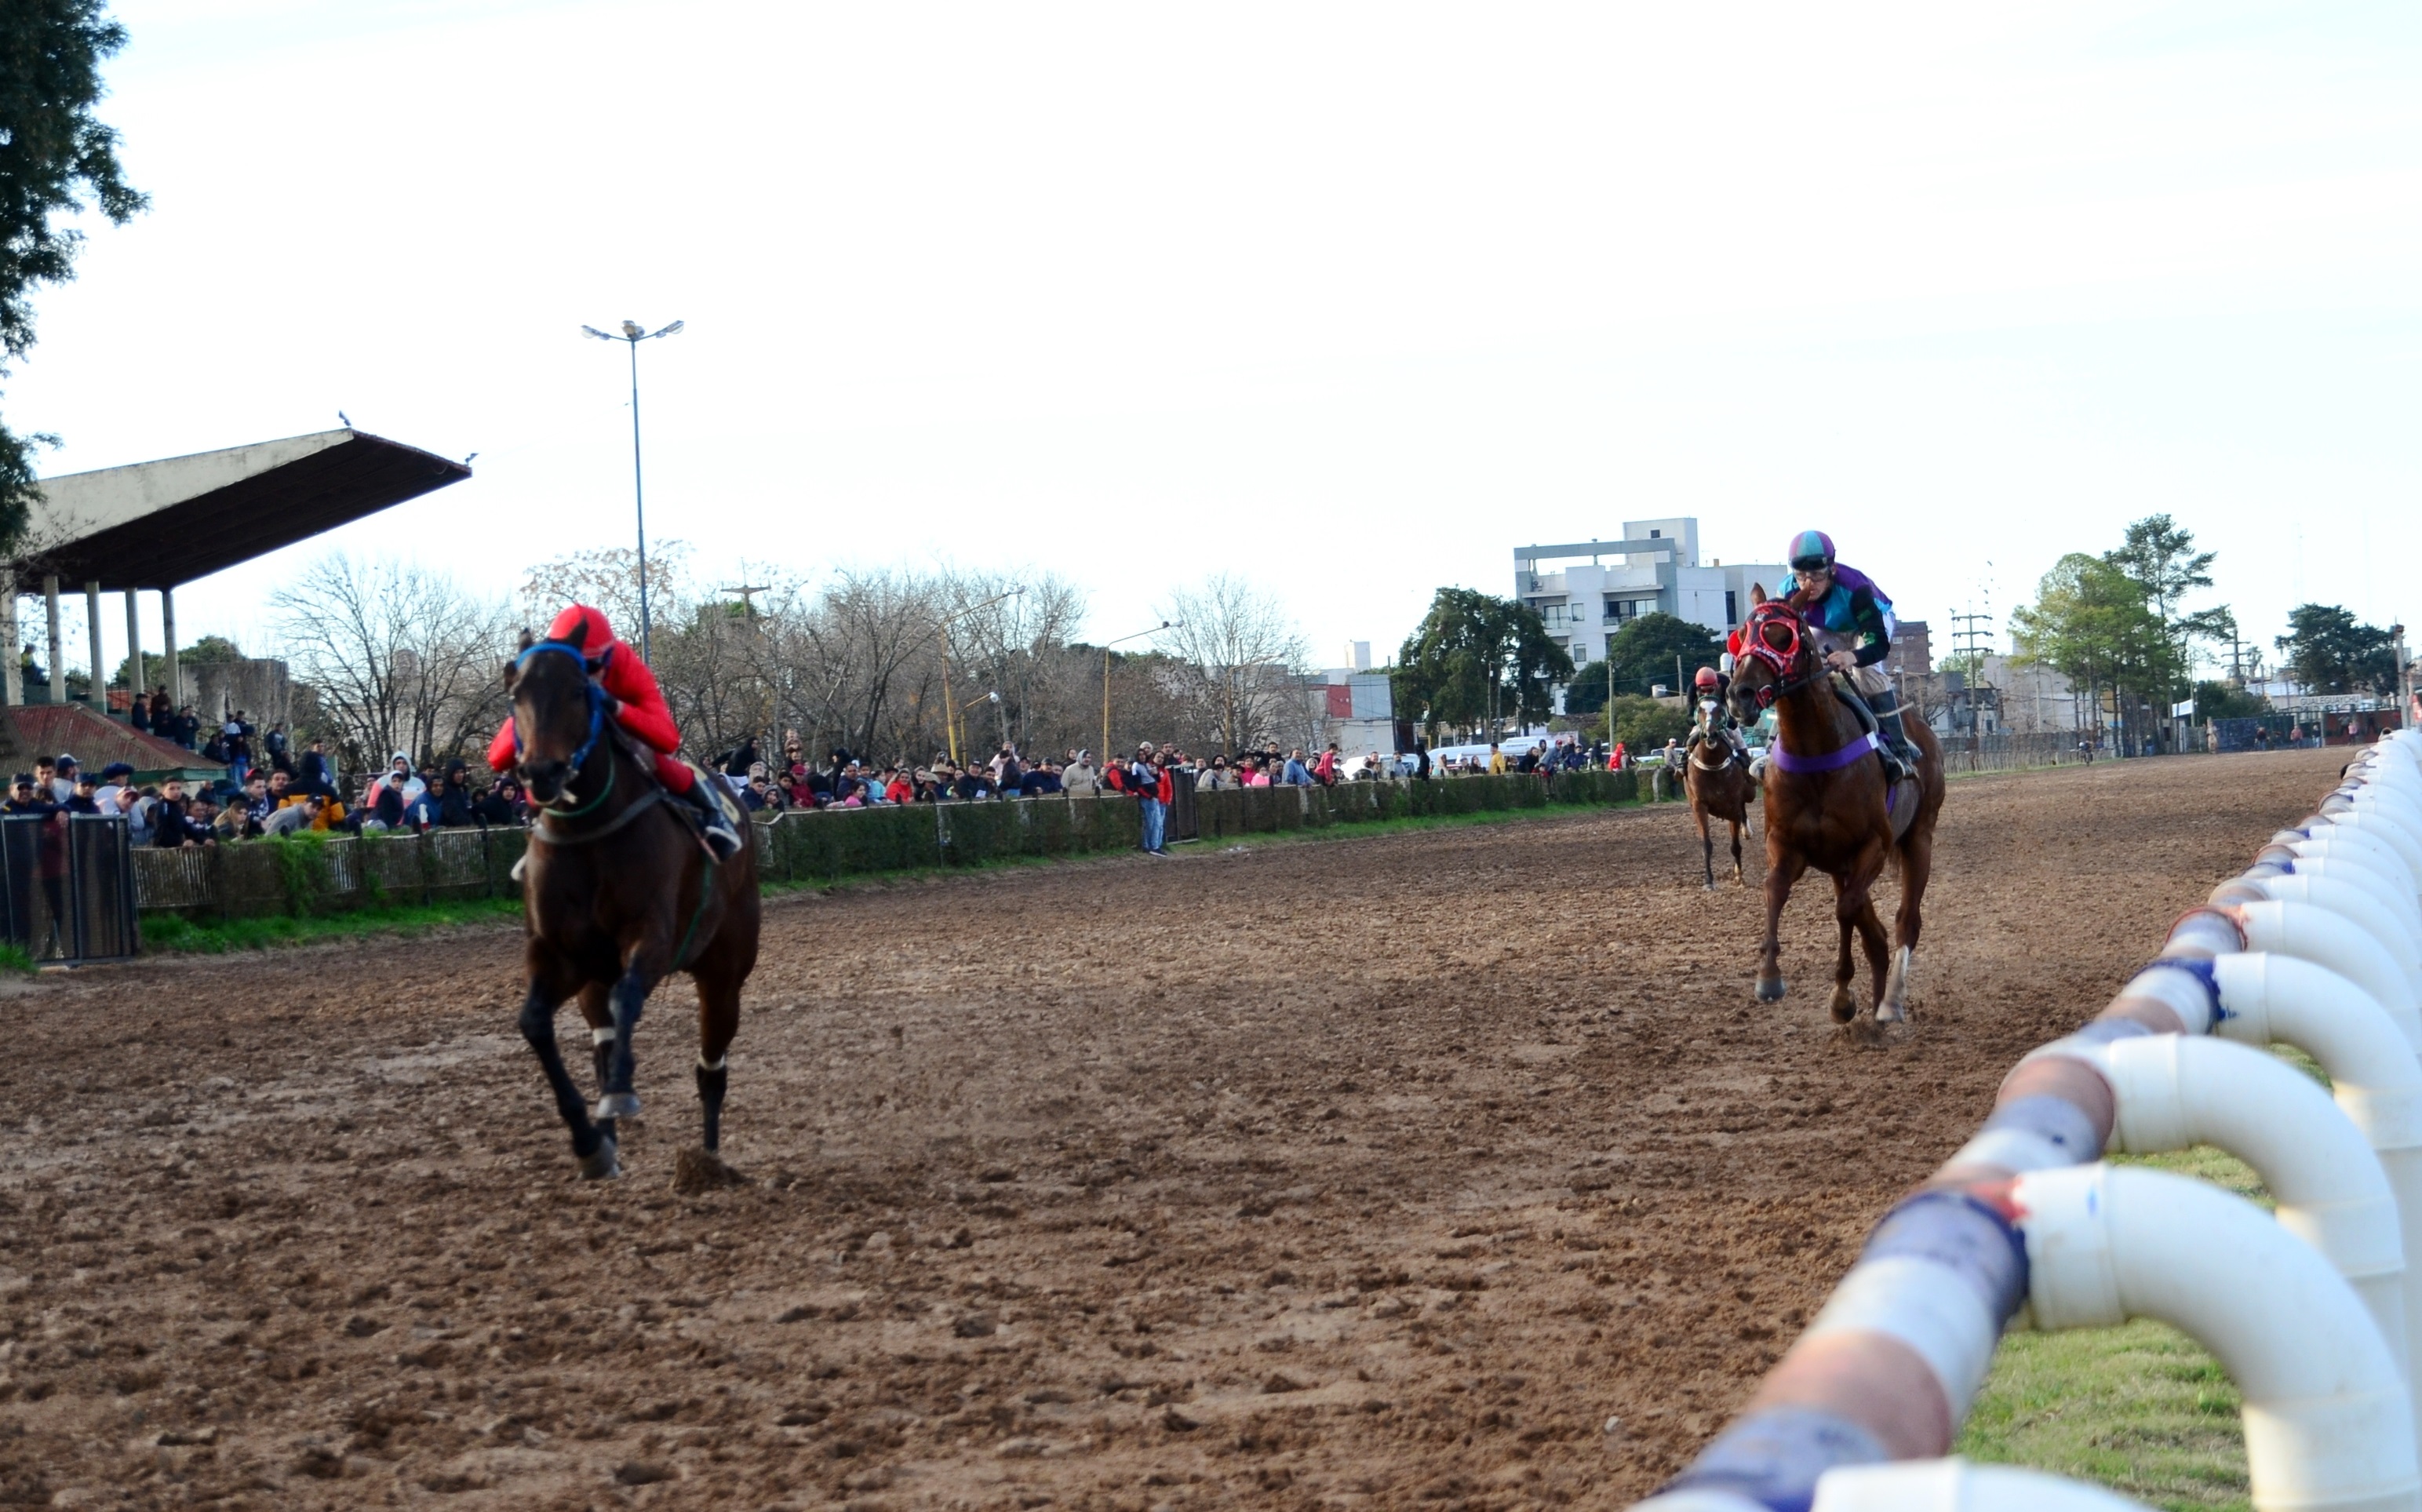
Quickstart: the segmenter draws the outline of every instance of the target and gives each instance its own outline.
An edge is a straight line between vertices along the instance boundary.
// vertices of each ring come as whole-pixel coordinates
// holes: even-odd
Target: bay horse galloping
[[[728,1075],[727,1053],[737,1029],[741,988],[757,960],[760,906],[754,826],[738,853],[718,863],[655,777],[653,760],[635,748],[611,718],[611,699],[590,675],[580,646],[558,640],[536,641],[525,630],[519,655],[505,667],[520,774],[537,812],[523,872],[528,991],[518,1024],[543,1066],[585,1179],[618,1176],[617,1121],[641,1110],[633,1088],[635,1032],[650,992],[677,970],[690,972],[700,1000],[700,1046],[696,1076],[705,1152],[716,1152]],[[601,1093],[593,1116],[566,1067],[556,1035],[556,1011],[574,997],[589,1026]]]
[[[1941,749],[1930,730],[1913,720],[1905,729],[1919,756],[1914,773],[1888,784],[1877,732],[1853,694],[1836,688],[1816,633],[1788,599],[1769,599],[1754,585],[1729,696],[1735,715],[1747,722],[1769,706],[1777,712],[1777,733],[1764,780],[1767,921],[1755,990],[1760,1001],[1780,1000],[1786,987],[1779,967],[1779,921],[1793,887],[1811,865],[1833,878],[1840,945],[1830,1013],[1837,1023],[1855,1016],[1851,940],[1854,930],[1863,942],[1873,980],[1877,1021],[1905,1020],[1911,960],[1920,934],[1935,823],[1945,793]],[[1870,892],[1889,858],[1898,861],[1901,897],[1890,950]]]
[[[1709,696],[1690,738],[1684,775],[1685,788],[1702,845],[1706,890],[1715,890],[1711,819],[1730,825],[1733,880],[1744,887],[1742,835],[1748,825],[1748,808],[1759,788],[1722,726],[1719,708]]]

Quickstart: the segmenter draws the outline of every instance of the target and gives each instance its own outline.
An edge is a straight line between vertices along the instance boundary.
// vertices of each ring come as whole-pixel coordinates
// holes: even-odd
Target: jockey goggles
[[[1765,685],[1754,690],[1759,708],[1769,708],[1786,687],[1803,651],[1802,620],[1784,600],[1769,600],[1754,607],[1746,624],[1731,638],[1729,643],[1736,655],[1748,654],[1768,666],[1784,683]],[[1769,628],[1780,626],[1785,633],[1785,644],[1775,646],[1766,635]]]

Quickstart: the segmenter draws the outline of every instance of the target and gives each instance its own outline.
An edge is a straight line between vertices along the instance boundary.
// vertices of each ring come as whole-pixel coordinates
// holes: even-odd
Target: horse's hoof
[[[1756,982],[1755,994],[1758,1000],[1764,1002],[1779,1001],[1785,996],[1786,985],[1784,980],[1778,976],[1770,979],[1761,978]]]
[[[641,1113],[640,1102],[635,1092],[606,1093],[598,1099],[592,1117],[600,1121],[608,1119],[636,1118]]]
[[[619,1177],[621,1173],[619,1165],[617,1141],[606,1137],[590,1155],[578,1158],[580,1177],[584,1180],[611,1180]]]
[[[1703,890],[1712,892],[1718,890],[1716,882],[1711,878],[1703,883]]]
[[[1838,1024],[1848,1024],[1859,1016],[1854,997],[1846,992],[1836,994],[1828,1003],[1832,1019]]]
[[[1907,1022],[1907,1015],[1905,1009],[1898,1003],[1888,1000],[1879,1005],[1874,1017],[1880,1024],[1894,1024]]]

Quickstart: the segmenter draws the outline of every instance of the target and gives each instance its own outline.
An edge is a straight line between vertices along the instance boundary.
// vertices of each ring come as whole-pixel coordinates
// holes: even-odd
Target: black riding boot
[[[705,840],[719,860],[729,860],[742,849],[745,843],[741,835],[735,830],[715,796],[706,789],[705,780],[695,780],[686,795],[689,801],[701,813]]]
[[[1877,721],[1889,775],[1895,781],[1904,776],[1915,774],[1918,769],[1918,757],[1905,732],[1902,710],[1895,692],[1888,688],[1866,701]]]

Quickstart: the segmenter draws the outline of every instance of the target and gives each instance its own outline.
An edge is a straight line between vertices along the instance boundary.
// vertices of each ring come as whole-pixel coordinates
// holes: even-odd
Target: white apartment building
[[[1523,546],[1515,550],[1516,597],[1540,612],[1550,633],[1578,665],[1604,656],[1609,639],[1628,622],[1644,613],[1663,612],[1701,625],[1721,637],[1738,624],[1748,609],[1751,585],[1757,582],[1772,593],[1788,576],[1788,568],[1776,564],[1701,562],[1695,516],[1623,522],[1620,540]]]

